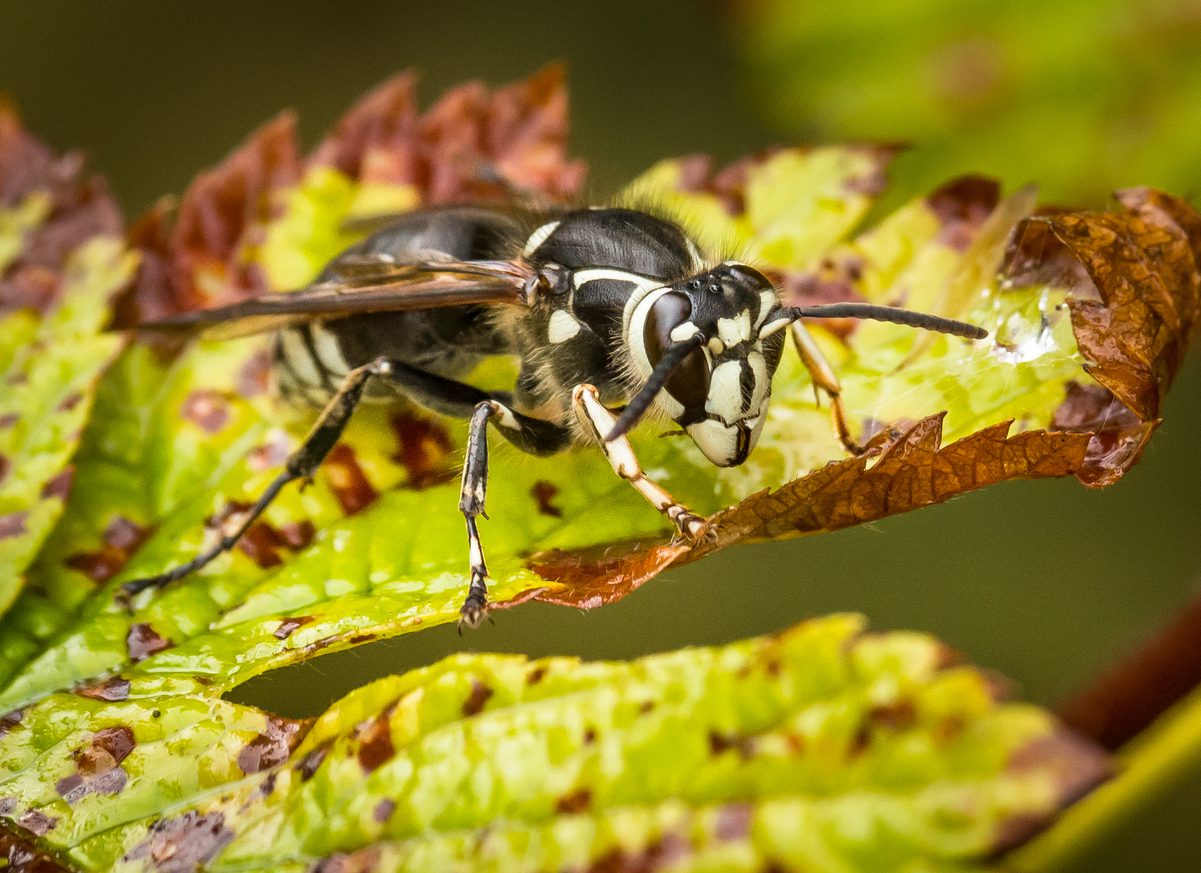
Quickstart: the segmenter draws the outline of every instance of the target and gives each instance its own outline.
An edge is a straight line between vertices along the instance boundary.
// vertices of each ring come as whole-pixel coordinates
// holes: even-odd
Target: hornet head
[[[630,298],[623,317],[624,338],[636,377],[644,380],[605,441],[621,437],[655,405],[678,423],[712,463],[723,468],[743,463],[754,447],[764,424],[774,375],[780,360],[786,332],[782,330],[802,318],[860,318],[892,322],[975,339],[986,337],[988,332],[971,324],[907,310],[864,303],[842,303],[805,307],[784,306],[771,283],[762,273],[744,264],[730,261],[671,285],[651,288]]]
[[[765,336],[763,329],[780,303],[770,281],[757,270],[737,262],[729,262],[673,285],[653,289],[632,299],[625,316],[626,341],[636,374],[647,381],[619,419],[617,431],[630,427],[654,404],[679,424],[711,462],[722,468],[743,463],[754,446],[763,427],[773,376],[780,360],[785,335],[777,330]]]

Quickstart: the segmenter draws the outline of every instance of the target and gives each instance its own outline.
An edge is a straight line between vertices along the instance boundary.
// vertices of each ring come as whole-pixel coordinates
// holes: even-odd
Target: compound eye
[[[690,317],[692,309],[691,303],[686,295],[675,292],[668,292],[661,295],[653,304],[647,316],[644,329],[644,343],[648,359],[652,367],[658,363],[667,347],[672,344],[671,333]],[[665,385],[665,390],[683,406],[687,409],[703,409],[708,394],[709,382],[709,368],[703,352],[698,348],[691,351],[674,370]]]

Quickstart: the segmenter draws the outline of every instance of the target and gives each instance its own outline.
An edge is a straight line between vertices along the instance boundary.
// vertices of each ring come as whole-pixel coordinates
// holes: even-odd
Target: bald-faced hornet
[[[545,212],[529,220],[503,211],[474,207],[424,209],[398,217],[330,262],[313,284],[299,291],[267,295],[217,309],[189,313],[146,326],[153,329],[197,328],[235,322],[238,329],[275,330],[274,360],[278,386],[282,395],[324,408],[303,444],[234,530],[187,564],[124,585],[126,596],[182,578],[232,548],[288,482],[309,478],[337,441],[360,400],[394,398],[387,385],[434,412],[470,421],[459,507],[466,520],[470,558],[470,581],[461,622],[475,627],[486,614],[486,565],[476,522],[486,506],[488,424],[522,451],[546,456],[583,443],[599,446],[616,474],[629,482],[691,542],[706,534],[706,523],[643,473],[625,434],[651,412],[675,421],[714,465],[740,465],[754,448],[765,422],[772,382],[790,332],[816,384],[830,394],[837,433],[850,451],[857,451],[843,416],[837,379],[803,326],[801,318],[871,318],[977,339],[988,334],[972,324],[862,302],[800,307],[784,305],[771,281],[754,267],[737,261],[707,262],[693,240],[674,222],[629,208],[602,208]],[[520,362],[520,376],[512,393],[489,393],[462,380],[488,356],[513,356]]]

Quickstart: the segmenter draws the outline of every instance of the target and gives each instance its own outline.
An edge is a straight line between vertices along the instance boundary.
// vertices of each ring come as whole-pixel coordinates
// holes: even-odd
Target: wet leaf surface
[[[798,628],[783,640],[838,637],[837,655],[808,652],[789,669],[765,667],[763,709],[729,685],[730,664],[780,640],[665,656],[686,687],[641,676],[653,661],[622,665],[527,664],[509,659],[458,659],[352,693],[311,726],[223,701],[220,695],[255,675],[326,652],[457,620],[468,576],[456,472],[467,428],[408,407],[362,410],[307,490],[287,489],[235,551],[179,584],[120,603],[120,583],[185,562],[264,489],[307,430],[313,412],[282,407],[270,393],[263,338],[167,349],[132,344],[116,358],[92,393],[62,388],[49,408],[66,423],[43,429],[53,463],[0,465],[0,483],[32,481],[0,515],[0,536],[20,544],[28,582],[0,631],[0,813],[11,826],[93,870],[124,856],[131,869],[223,869],[270,856],[277,869],[428,869],[491,859],[496,869],[573,865],[597,869],[776,860],[786,869],[837,869],[832,858],[907,858],[919,869],[970,869],[993,850],[1012,844],[1101,774],[1099,759],[1036,712],[965,692],[945,706],[975,706],[940,727],[988,759],[965,794],[903,761],[920,746],[932,767],[946,767],[917,701],[880,690],[870,725],[842,721],[869,704],[821,706],[792,695],[823,662],[848,660],[876,645],[842,617]],[[483,535],[498,609],[536,598],[580,607],[610,603],[669,567],[738,543],[838,529],[921,507],[1005,480],[1067,475],[1097,486],[1120,479],[1145,446],[1197,318],[1201,219],[1187,204],[1151,190],[1128,190],[1110,212],[1033,214],[1028,191],[1005,198],[987,179],[960,178],[863,228],[894,150],[833,147],[768,151],[716,172],[700,157],[660,163],[622,196],[665,204],[703,240],[735,248],[769,270],[794,302],[860,299],[939,312],[986,326],[991,338],[977,343],[876,323],[811,326],[839,375],[852,429],[870,451],[846,458],[799,359],[788,353],[776,377],[771,415],[757,451],[743,467],[716,471],[690,445],[643,428],[633,439],[646,470],[715,525],[716,537],[694,548],[672,543],[660,517],[591,450],[538,461],[496,445]],[[500,195],[483,166],[555,198],[577,190],[582,166],[565,157],[566,95],[554,67],[505,90],[466,86],[419,114],[406,76],[368,95],[307,160],[298,155],[286,116],[267,126],[185,193],[177,218],[157,209],[130,231],[141,264],[118,319],[154,316],[306,282],[378,213]],[[68,284],[44,317],[15,312],[0,349],[2,368],[23,367],[41,330],[82,331],[110,352],[85,357],[93,385],[121,340],[98,334],[113,290],[134,265],[113,242],[82,245],[71,256],[89,280]],[[983,676],[933,665],[934,644],[898,635],[894,668],[922,685],[961,675],[985,689]],[[674,775],[671,753],[687,728],[688,694],[713,694],[714,725],[695,744],[707,763]],[[897,763],[915,793],[879,792],[873,754],[878,733],[914,738]],[[793,717],[820,733],[835,723],[842,746],[753,740]],[[589,693],[629,721],[561,737]],[[5,219],[21,240],[43,217],[27,200]],[[879,823],[879,839],[861,840],[838,824],[853,813]],[[503,362],[474,374],[484,385],[512,386],[513,370]],[[541,710],[497,676],[529,672]],[[20,380],[0,395],[0,424],[19,414]],[[992,712],[1025,726],[970,731],[972,719]],[[613,703],[643,692],[648,712],[626,713]],[[429,704],[439,727],[426,739],[415,711]],[[63,516],[38,520],[47,501]],[[480,830],[503,812],[510,825]],[[69,495],[63,470],[74,451]]]

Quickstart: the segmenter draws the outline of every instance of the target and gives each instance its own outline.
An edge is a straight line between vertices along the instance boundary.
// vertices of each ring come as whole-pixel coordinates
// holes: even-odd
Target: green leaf
[[[1201,89],[1201,71],[1192,61],[1201,46],[1188,4],[1170,3],[1133,7],[1076,0],[1058,3],[959,4],[926,0],[899,5],[885,0],[859,2],[851,16],[837,0],[819,0],[801,5],[783,0],[769,0],[732,9],[746,84],[746,98],[782,134],[820,141],[893,140],[916,143],[914,154],[906,160],[908,181],[920,188],[963,170],[985,171],[1015,185],[1045,179],[1053,202],[1102,202],[1116,182],[1135,179],[1173,190],[1191,190],[1197,174],[1192,156],[1201,148],[1201,127],[1192,111],[1193,98]],[[1110,63],[1115,56],[1125,59],[1120,75]]]
[[[0,318],[0,367],[5,388],[0,394],[0,615],[20,592],[26,569],[64,509],[64,500],[71,486],[70,460],[78,444],[101,373],[123,345],[121,336],[102,333],[113,294],[128,278],[135,262],[116,239],[96,239],[80,248],[64,268],[61,303],[41,317],[21,309]]]
[[[641,858],[682,863],[683,868],[845,870],[862,869],[975,870],[1021,828],[1042,820],[1105,773],[1105,760],[1033,707],[997,701],[995,682],[972,668],[954,664],[938,642],[918,634],[864,635],[857,616],[836,616],[806,623],[780,635],[709,649],[690,649],[625,663],[583,663],[564,657],[531,662],[516,656],[457,656],[402,676],[382,679],[345,697],[313,723],[287,721],[217,699],[214,688],[181,678],[125,678],[41,700],[12,725],[0,762],[0,792],[13,819],[44,838],[41,842],[83,869],[304,870],[324,859],[357,852],[357,870],[568,869]]]
[[[371,639],[456,620],[466,583],[462,521],[457,512],[456,452],[466,441],[465,425],[402,409],[364,409],[307,492],[288,488],[238,550],[164,592],[143,594],[129,610],[113,596],[118,583],[187,561],[220,521],[253,501],[306,432],[312,412],[282,409],[263,389],[264,341],[199,344],[167,366],[142,347],[129,350],[106,381],[78,463],[81,487],[37,566],[28,603],[9,623],[10,681],[0,693],[0,707],[13,707],[112,670],[151,674],[204,673],[227,688],[266,670]],[[868,323],[847,338],[814,327],[839,371],[852,424],[863,435],[892,422],[897,431],[882,455],[825,463],[844,454],[797,358],[789,355],[778,373],[769,424],[753,457],[740,468],[716,471],[691,445],[642,432],[634,442],[645,467],[684,502],[717,517],[717,540],[692,548],[676,545],[613,549],[617,543],[665,541],[663,520],[592,451],[569,452],[550,463],[521,459],[505,447],[495,451],[484,537],[492,575],[491,600],[503,606],[532,597],[587,606],[617,598],[673,562],[689,561],[740,540],[841,527],[944,499],[1007,478],[1073,474],[1087,481],[1111,481],[1133,462],[1151,430],[1087,376],[1076,343],[1075,304],[1068,273],[1022,281],[996,279],[993,266],[986,286],[957,313],[993,330],[995,344],[937,336],[915,358],[916,331]],[[830,249],[809,269],[781,265],[786,290],[854,275],[847,293],[897,303],[921,292],[933,299],[966,270],[1001,261],[1004,234],[981,247],[980,191],[959,183],[916,201],[853,240],[835,244],[868,208],[863,177],[877,175],[886,155],[873,151],[874,171],[853,150],[846,156],[788,151],[747,166],[737,194],[749,215],[769,214],[777,235],[789,233],[789,223],[757,203],[760,176],[809,180],[816,171],[842,173],[839,182],[791,192],[805,221],[794,228],[799,240],[825,238]],[[349,217],[354,199],[333,171],[321,169],[291,196],[267,247],[292,246],[314,265],[343,242],[330,231]],[[1185,314],[1197,309],[1195,284],[1172,288]],[[510,371],[478,374],[484,384],[511,385]],[[1182,249],[1168,254],[1192,259],[1185,232],[1173,224]],[[1042,223],[1021,231],[1047,249]],[[1108,373],[1123,361],[1090,369],[1125,392]],[[300,616],[305,624],[289,635],[278,629]],[[774,495],[759,493],[811,470]],[[1117,217],[1135,229],[1135,212]],[[1158,212],[1154,233],[1168,232]],[[1067,432],[1042,434],[1052,423]]]
[[[554,867],[630,856],[666,862],[683,840],[702,866],[780,858],[785,865],[837,870],[894,861],[913,870],[966,869],[1020,837],[1013,824],[1047,816],[1099,773],[1096,756],[1064,739],[1043,713],[994,703],[979,673],[942,667],[935,644],[918,637],[859,638],[856,619],[834,618],[771,640],[620,665],[545,664],[547,680],[525,687],[530,666],[511,658],[458,659],[352,693],[312,727],[221,700],[222,694],[260,673],[328,651],[457,620],[468,576],[456,477],[467,428],[398,403],[361,410],[308,489],[288,488],[234,550],[182,582],[120,602],[120,583],[185,562],[264,490],[311,425],[315,411],[285,407],[268,390],[269,340],[258,337],[173,350],[130,345],[103,376],[74,462],[76,481],[61,519],[29,569],[27,587],[0,626],[0,773],[0,815],[38,845],[98,870],[127,854],[133,865],[187,870],[210,860],[253,867],[265,856],[280,869],[363,848],[362,866],[465,866],[484,843],[500,869],[523,867],[518,852]],[[812,331],[841,376],[851,427],[869,451],[847,459],[797,357],[789,353],[775,380],[772,413],[760,446],[745,466],[717,471],[690,444],[643,429],[633,440],[645,469],[687,504],[711,516],[717,535],[696,547],[672,542],[663,520],[592,450],[571,451],[547,462],[495,445],[484,538],[497,608],[534,598],[589,607],[618,598],[664,569],[738,542],[830,530],[917,508],[1005,479],[1072,475],[1093,486],[1117,480],[1135,461],[1157,424],[1161,400],[1191,335],[1201,296],[1194,246],[1201,218],[1183,203],[1152,191],[1126,192],[1122,210],[1027,219],[1029,195],[1002,200],[987,180],[958,180],[858,232],[881,187],[887,149],[833,148],[766,153],[714,175],[694,158],[658,166],[626,195],[671,204],[702,238],[747,248],[793,302],[855,297],[932,308],[983,324],[995,339],[979,344],[877,324]],[[468,89],[439,109],[442,125],[414,124],[406,80],[393,81],[359,105],[301,171],[287,118],[268,126],[188,191],[173,231],[156,211],[132,234],[145,264],[121,313],[167,313],[303,282],[350,239],[365,209],[482,195],[474,164],[487,160],[542,179],[558,194],[579,181],[562,152],[562,84],[553,72],[491,95]],[[512,387],[513,365],[500,361],[471,376],[484,387]],[[303,764],[327,741],[342,752],[305,780]],[[388,156],[415,148],[429,164],[418,174]],[[63,311],[84,306],[86,282],[63,296]],[[30,339],[37,322],[19,315],[13,336]],[[651,714],[627,711],[632,700],[654,700]],[[488,144],[485,155],[439,141]],[[503,811],[506,825],[479,830]],[[742,836],[725,839],[733,815]]]

